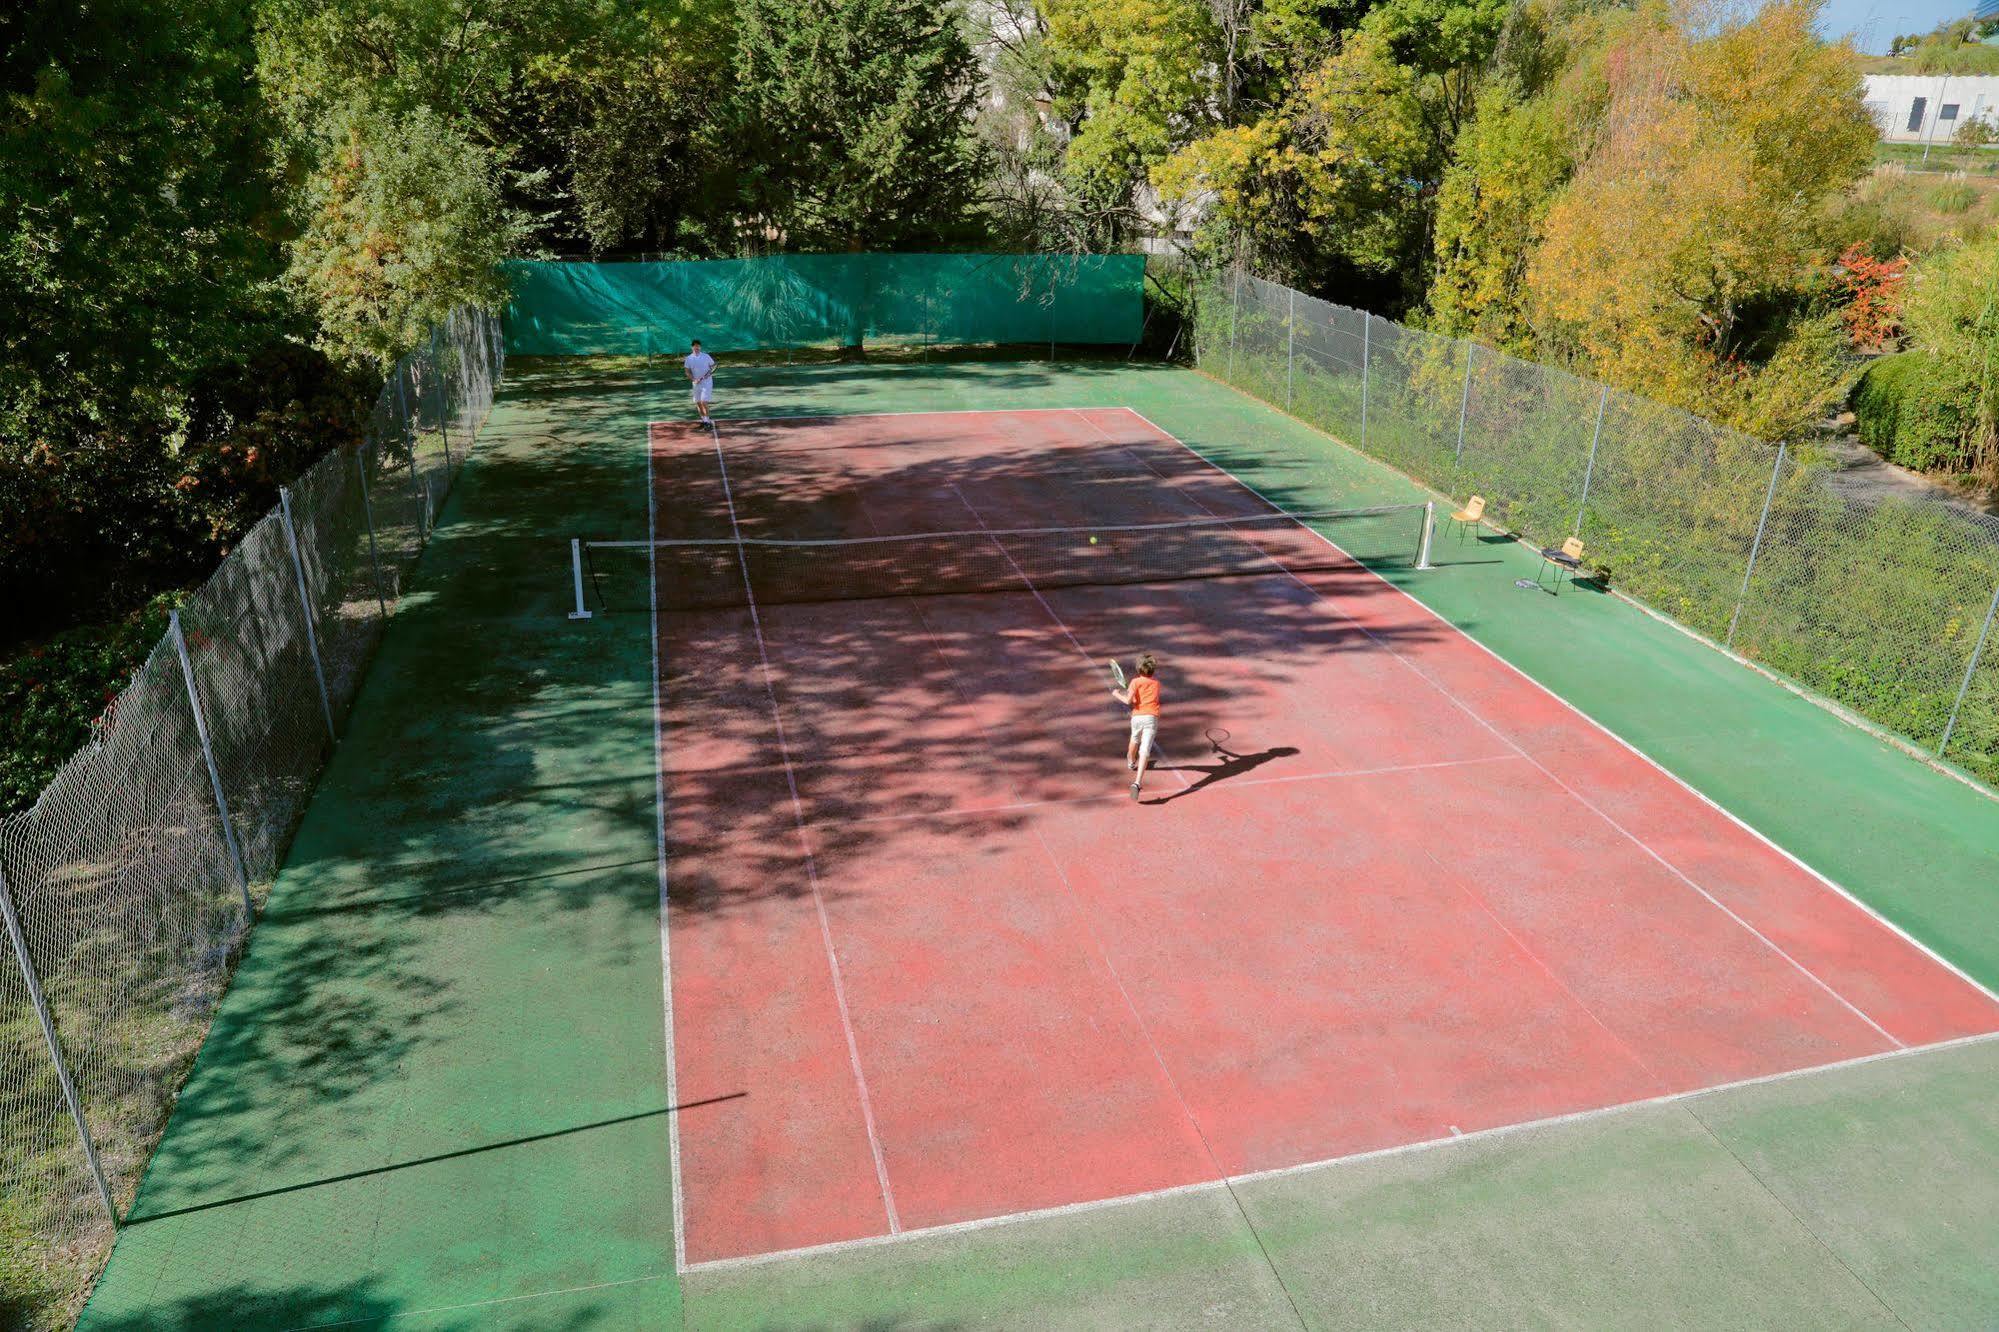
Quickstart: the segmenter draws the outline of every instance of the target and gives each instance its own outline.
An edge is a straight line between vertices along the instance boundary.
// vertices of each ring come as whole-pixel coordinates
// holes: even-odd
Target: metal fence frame
[[[133,1195],[250,927],[352,702],[382,629],[436,521],[436,509],[489,413],[505,357],[499,318],[462,307],[392,369],[376,400],[362,444],[336,448],[281,492],[279,505],[244,536],[203,587],[172,614],[166,635],[96,724],[92,743],[65,764],[32,808],[0,820],[0,919],[7,937],[0,965],[0,1168],[14,1220],[51,1248],[101,1252]]]
[[[1617,590],[1733,653],[1842,706],[1931,757],[1945,759],[1989,785],[1999,778],[1999,520],[1942,501],[1854,497],[1829,484],[1830,464],[1603,385],[1462,340],[1413,329],[1231,269],[1207,274],[1197,282],[1194,323],[1197,365],[1388,464],[1443,496],[1483,495],[1495,527],[1540,546],[1577,535]]]

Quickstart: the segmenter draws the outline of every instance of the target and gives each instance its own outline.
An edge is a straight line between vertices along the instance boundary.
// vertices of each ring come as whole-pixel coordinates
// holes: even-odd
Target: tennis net
[[[1355,565],[1418,567],[1424,565],[1432,508],[1424,504],[1192,519],[1156,523],[921,532],[854,538],[800,539],[726,537],[645,541],[571,540],[575,618],[588,618],[594,611],[686,611],[769,605],[1141,584],[1337,570]]]

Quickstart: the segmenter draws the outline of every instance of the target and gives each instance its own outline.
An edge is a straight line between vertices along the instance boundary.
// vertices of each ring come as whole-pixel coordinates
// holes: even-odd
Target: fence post
[[[42,990],[30,956],[5,874],[4,862],[0,860],[0,912],[59,1080],[59,1084],[80,1139],[84,1154],[109,1220],[115,1229],[119,1220],[116,1206],[100,1162]]]
[[[438,416],[441,441],[447,464],[447,475],[454,466],[450,450],[448,428],[448,402],[446,390],[446,376],[443,369],[443,359],[437,352],[437,332],[432,332],[432,362],[437,386]]]
[[[327,726],[330,740],[338,741],[317,640],[315,614],[304,568],[292,512],[289,488],[281,487],[280,494],[282,519],[293,562],[304,621],[308,646],[315,674],[324,719]]]
[[[1287,320],[1287,364],[1286,401],[1287,411],[1292,408],[1294,396],[1293,390],[1295,358],[1296,290],[1287,288],[1289,305]]]
[[[170,612],[169,634],[183,673],[184,683],[224,837],[236,874],[246,926],[254,916],[254,908],[249,894],[246,864],[236,834],[214,754],[212,741],[177,609]]]
[[[1939,758],[1944,757],[1957,721],[1994,623],[1995,614],[1999,612],[1999,586],[1995,586],[1994,594],[1990,603],[1976,644],[1968,664],[1959,690],[1936,753]]]
[[[406,438],[412,435],[406,385],[404,381],[404,371],[406,358],[398,361],[394,369],[394,379],[397,403],[399,429]],[[412,451],[414,454],[414,444],[412,440]]]
[[[417,535],[420,544],[427,530],[428,511],[427,492],[419,467],[419,453],[420,435],[408,417],[404,383],[405,373],[413,374],[414,363],[405,358],[396,366],[396,382],[399,404],[403,414],[402,431],[409,448],[413,498],[417,507]]]
[[[356,452],[361,497],[368,536],[370,556],[379,608],[383,616],[387,616],[385,593],[367,478],[368,445],[364,443]]]
[[[1236,352],[1240,314],[1241,271],[1238,266],[1234,272],[1231,327],[1230,336],[1229,375],[1233,380],[1236,366]]]
[[[1368,452],[1370,362],[1371,358],[1371,315],[1363,312],[1363,341],[1361,427],[1361,452]]]
[[[1762,510],[1759,519],[1744,577],[1732,615],[1724,646],[1731,649],[1765,533],[1767,522],[1786,456],[1787,444],[1780,442]]]
[[[1584,516],[1593,478],[1594,463],[1597,455],[1610,390],[1606,384],[1600,391],[1599,408],[1596,418],[1578,510],[1572,531],[1573,536],[1580,536]]]
[[[1466,366],[1461,397],[1461,409],[1456,450],[1454,456],[1454,469],[1460,466],[1465,443],[1469,401],[1472,383],[1473,365],[1477,344],[1466,339]]]

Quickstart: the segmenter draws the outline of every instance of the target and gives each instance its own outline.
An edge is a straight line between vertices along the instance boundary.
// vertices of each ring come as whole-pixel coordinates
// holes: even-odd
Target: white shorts
[[[694,383],[692,387],[692,400],[698,403],[705,403],[712,400],[712,380],[702,380]]]
[[[1138,745],[1140,756],[1145,757],[1149,755],[1154,745],[1156,730],[1157,716],[1152,714],[1133,714],[1130,720],[1130,733],[1132,741]]]

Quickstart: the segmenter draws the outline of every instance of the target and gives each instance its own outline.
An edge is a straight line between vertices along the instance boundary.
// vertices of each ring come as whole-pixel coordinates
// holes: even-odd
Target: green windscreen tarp
[[[507,351],[516,355],[652,354],[682,349],[694,337],[714,352],[875,342],[1132,344],[1143,327],[1143,255],[844,254],[782,256],[742,260],[608,263],[515,261],[504,265],[513,295],[505,320]]]

